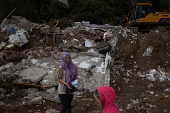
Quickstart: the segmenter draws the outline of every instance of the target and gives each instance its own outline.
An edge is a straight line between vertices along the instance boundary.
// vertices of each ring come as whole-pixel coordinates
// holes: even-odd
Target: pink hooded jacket
[[[103,113],[120,113],[120,111],[116,104],[114,102],[116,96],[115,91],[112,87],[104,86],[99,87],[97,88],[98,92],[102,105],[103,109]]]

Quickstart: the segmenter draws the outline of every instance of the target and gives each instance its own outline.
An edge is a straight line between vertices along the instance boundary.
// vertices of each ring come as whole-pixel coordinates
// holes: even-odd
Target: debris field
[[[80,84],[75,93],[72,105],[72,113],[102,113],[102,107],[98,105],[93,96],[93,94],[97,87],[102,86],[110,86],[114,88],[116,92],[116,97],[115,102],[122,113],[160,113],[165,112],[169,113],[170,109],[170,38],[170,32],[168,29],[165,31],[160,31],[156,28],[148,33],[140,33],[142,32],[133,33],[130,29],[119,26],[105,25],[100,25],[92,24],[86,21],[80,22],[74,22],[68,18],[63,18],[56,20],[53,19],[48,22],[42,21],[42,24],[34,23],[21,16],[12,16],[11,19],[7,19],[0,27],[0,107],[2,113],[21,113],[25,112],[30,113],[57,113],[61,108],[61,104],[57,92],[58,82],[56,77],[58,73],[58,68],[62,60],[62,54],[66,51],[70,52],[73,61],[78,67],[78,72]]]

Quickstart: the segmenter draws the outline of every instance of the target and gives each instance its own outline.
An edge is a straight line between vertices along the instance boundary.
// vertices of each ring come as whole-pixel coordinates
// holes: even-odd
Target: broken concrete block
[[[0,106],[2,106],[6,104],[2,101],[0,101]]]
[[[42,103],[42,96],[38,96],[40,97],[35,97],[32,99],[30,99],[32,100],[27,103],[29,105],[41,105]]]
[[[73,37],[75,34],[71,32],[70,31],[69,36]]]
[[[40,64],[40,67],[44,68],[49,64],[47,63],[44,63]]]
[[[6,93],[6,90],[4,88],[0,88],[0,92],[5,93]]]
[[[54,70],[56,71],[49,71],[47,76],[45,77],[44,78],[41,82],[42,85],[45,86],[57,86],[58,84],[57,78],[56,78],[58,73],[58,69]]]
[[[110,80],[110,70],[105,68],[105,64],[106,63],[102,62],[95,67],[91,69],[92,74],[93,75],[89,77],[88,78],[87,73],[83,72],[82,69],[79,69],[79,80],[81,84],[80,85],[78,88],[80,90],[81,90],[85,89],[91,91],[89,92],[94,91],[95,91],[97,87],[104,86],[109,86]]]
[[[22,59],[22,64],[27,65],[31,64],[30,63],[29,60],[25,59]]]
[[[34,66],[39,66],[40,64],[39,65],[38,60],[34,59],[31,60],[32,64],[36,65]]]
[[[101,62],[103,58],[98,57],[84,56],[80,56],[78,57],[74,59],[73,58],[73,62],[77,65],[78,68],[87,70],[87,71],[91,69],[93,66],[97,65]],[[91,54],[90,52],[89,54]]]
[[[6,43],[5,42],[1,42],[0,46],[0,50],[1,49],[6,46]]]
[[[10,22],[13,22],[14,23],[19,27],[26,30],[26,31],[30,29],[31,29],[32,25],[32,23],[25,18],[20,16],[12,16],[10,20]]]
[[[9,63],[5,65],[0,67],[0,72],[1,72],[6,69],[11,69],[15,66],[14,65],[13,62]]]
[[[46,96],[45,97],[50,100],[57,101],[59,101],[59,98],[57,90],[53,87],[54,88],[51,88],[47,90],[46,91]]]
[[[23,80],[29,80],[27,81],[37,82],[41,80],[43,77],[44,79],[45,74],[46,76],[46,71],[43,69],[35,67],[31,67],[33,68],[26,69],[22,71],[19,75],[21,77],[23,77]]]
[[[115,47],[118,41],[118,36],[114,36],[114,37],[110,39],[109,44],[110,45],[113,47]]]
[[[35,88],[29,88],[28,91],[28,93],[32,94],[36,94],[36,91],[37,93],[39,89]]]
[[[85,47],[95,47],[96,45],[94,41],[94,40],[85,39]]]
[[[3,99],[5,96],[2,92],[0,95],[0,99]]]

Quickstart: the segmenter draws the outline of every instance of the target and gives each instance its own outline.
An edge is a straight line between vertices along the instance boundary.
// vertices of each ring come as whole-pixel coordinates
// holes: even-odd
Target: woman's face
[[[68,55],[66,55],[65,58],[66,63],[69,64],[70,62],[70,56]]]

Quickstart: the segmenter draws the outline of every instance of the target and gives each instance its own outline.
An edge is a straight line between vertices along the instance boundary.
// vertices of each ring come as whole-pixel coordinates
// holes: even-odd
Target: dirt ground
[[[162,83],[158,82],[152,82],[147,80],[143,78],[135,77],[126,77],[126,79],[125,80],[123,76],[115,83],[118,85],[111,84],[112,87],[116,90],[116,94],[117,94],[115,102],[118,106],[121,111],[125,113],[160,113],[166,111],[169,113],[170,109],[170,96],[169,98],[170,93],[169,91],[165,91],[166,88],[170,88],[170,82],[168,81]],[[46,100],[43,105],[32,106],[22,105],[22,100],[26,95],[24,94],[24,90],[19,90],[15,93],[13,93],[9,89],[8,94],[10,95],[6,97],[2,100],[5,102],[6,106],[5,105],[0,107],[0,111],[3,113],[24,113],[22,112],[29,113],[44,113],[48,109],[55,109],[60,110],[61,108],[61,104],[49,101]],[[100,113],[102,112],[102,108],[97,104],[93,96],[93,93],[88,92],[81,95],[83,97],[79,97],[73,100],[72,113]],[[134,101],[138,101],[138,103],[132,102]],[[131,107],[127,109],[128,105]],[[118,88],[119,86],[120,90],[119,92]],[[154,105],[155,107],[151,106]]]

